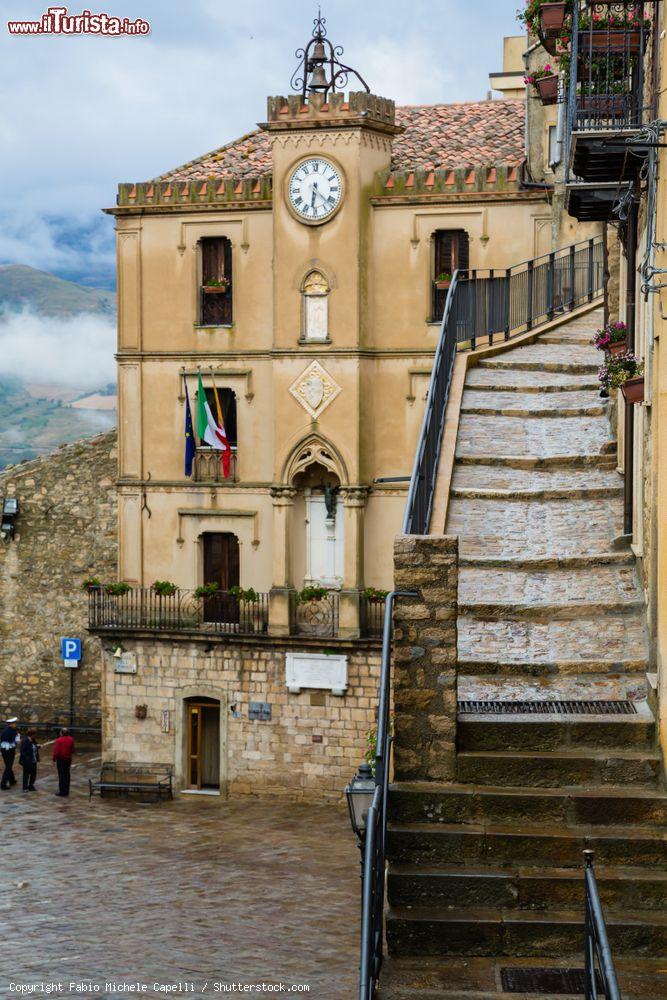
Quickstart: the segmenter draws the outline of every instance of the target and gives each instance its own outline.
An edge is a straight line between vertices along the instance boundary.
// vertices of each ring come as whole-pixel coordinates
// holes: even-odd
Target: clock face
[[[324,221],[329,218],[339,205],[342,197],[342,179],[338,170],[328,161],[322,158],[314,157],[303,162],[293,171],[289,183],[289,200],[294,210],[300,218],[311,223]]]

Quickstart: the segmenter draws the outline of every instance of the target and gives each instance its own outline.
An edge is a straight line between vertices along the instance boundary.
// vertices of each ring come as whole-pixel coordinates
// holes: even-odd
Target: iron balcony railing
[[[328,591],[322,598],[301,599],[295,591],[291,593],[291,632],[295,635],[323,637],[333,637],[337,635],[339,630],[339,591]]]
[[[200,326],[230,326],[233,321],[233,298],[232,287],[222,288],[213,288],[202,285],[200,291]]]
[[[196,591],[178,589],[172,595],[161,595],[151,588],[134,588],[123,594],[111,594],[104,588],[94,588],[89,591],[89,628],[96,630],[170,630],[184,632],[251,635],[266,633],[268,628],[269,595],[265,593],[257,594],[253,601],[222,591],[206,596],[198,596]]]
[[[360,626],[362,636],[373,638],[381,638],[383,634],[384,615],[385,607],[385,599],[381,597],[372,597],[362,594],[360,598]]]
[[[585,1000],[596,1000],[602,996],[608,1000],[621,1000],[614,963],[610,947],[593,865],[594,851],[585,849],[585,872]]]
[[[591,301],[602,292],[604,276],[604,251],[602,237],[597,237],[505,269],[456,271],[447,295],[422,426],[416,452],[403,525],[403,534],[428,534],[447,404],[456,353],[506,340],[532,329],[536,325]]]
[[[388,791],[390,771],[392,739],[390,720],[391,688],[391,664],[393,629],[393,609],[397,598],[418,596],[412,592],[393,592],[387,595],[383,609],[383,638],[377,721],[377,738],[374,765],[375,792],[367,817],[363,849],[362,913],[361,922],[359,1000],[374,1000],[384,954],[384,919]]]
[[[217,483],[221,482],[234,483],[238,482],[237,469],[237,449],[233,446],[230,458],[229,476],[225,478],[220,451],[207,447],[198,447],[195,454],[193,474],[194,482],[205,483],[212,482]]]
[[[622,3],[618,2],[591,3],[585,0],[574,5],[571,21],[570,54],[568,89],[568,119],[570,131],[623,130],[639,129],[651,119],[652,98],[645,79],[645,57],[657,9],[655,2]]]

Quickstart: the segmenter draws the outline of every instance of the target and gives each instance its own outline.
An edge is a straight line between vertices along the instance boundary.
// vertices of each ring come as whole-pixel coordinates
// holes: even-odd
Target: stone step
[[[507,993],[502,990],[501,970],[507,968],[583,970],[582,943],[569,956],[529,958],[515,956],[499,957],[439,957],[416,956],[400,957],[390,955],[385,958],[382,969],[379,995],[382,1000],[490,1000],[516,999],[517,993]],[[624,1000],[665,1000],[667,978],[664,959],[633,959],[614,955],[621,994]],[[568,1000],[565,994],[525,993],[519,994],[523,1000]],[[580,993],[570,996],[569,1000],[582,1000]]]
[[[501,358],[487,359],[478,361],[480,367],[495,371],[502,370],[515,372],[524,371],[547,373],[558,373],[570,375],[586,375],[591,376],[597,373],[599,366],[599,361],[594,359],[580,362],[556,361],[552,361],[537,359],[520,359],[506,355]],[[566,352],[558,352],[562,359]]]
[[[582,873],[573,869],[543,869],[519,868],[512,870],[481,867],[466,870],[456,867],[426,868],[415,866],[393,866],[389,869],[387,884],[389,905],[393,907],[465,908],[487,907],[544,911],[568,909],[584,912],[584,882]],[[629,911],[662,911],[667,909],[667,873],[637,868],[607,868],[596,866],[596,878],[605,914]]]
[[[655,738],[655,723],[635,716],[599,717],[586,716],[575,722],[574,717],[534,716],[501,716],[500,720],[486,716],[477,717],[466,715],[459,717],[457,725],[459,748],[463,750],[533,750],[542,751],[571,748],[615,749],[653,746]]]
[[[506,467],[499,463],[488,464],[464,462],[455,464],[452,484],[453,492],[459,491],[496,490],[503,491],[503,498],[527,492],[531,494],[542,492],[553,494],[556,490],[577,491],[597,489],[615,491],[623,489],[623,480],[613,467],[611,457],[605,454],[603,466],[587,464],[580,467],[556,466],[541,468],[526,468]]]
[[[579,911],[559,911],[544,913],[537,911],[507,910],[487,908],[443,911],[412,907],[408,908],[391,908],[387,915],[387,941],[390,952],[395,955],[474,955],[561,956],[581,947],[583,935],[583,913]],[[667,914],[629,911],[623,914],[606,914],[606,922],[610,945],[615,955],[648,956],[667,955]]]
[[[545,471],[579,469],[583,470],[587,468],[612,470],[616,468],[616,444],[609,441],[605,449],[599,454],[582,455],[577,454],[542,457],[515,455],[502,456],[491,454],[474,454],[457,456],[455,469],[465,466],[472,466],[495,467],[506,473],[510,470]]]
[[[500,658],[479,659],[472,657],[459,655],[457,662],[457,672],[460,677],[473,677],[491,679],[513,680],[567,678],[585,673],[594,676],[607,676],[610,672],[617,671],[621,675],[635,674],[639,679],[644,679],[649,663],[646,657],[627,659],[545,659],[511,660]]]
[[[461,568],[471,568],[509,570],[520,572],[528,572],[533,571],[544,573],[555,570],[589,569],[593,567],[622,566],[635,566],[635,556],[629,548],[625,548],[592,555],[580,555],[561,558],[557,557],[529,558],[516,557],[512,558],[474,557],[461,556],[458,563]]]
[[[444,785],[422,782],[403,782],[391,787],[389,801],[389,817],[391,822],[404,826],[412,823],[455,824],[509,823],[536,826],[547,824],[561,824],[572,827],[616,824],[646,826],[663,826],[667,820],[667,794],[653,789],[618,787],[584,789],[576,788],[540,788],[534,785],[515,788],[454,784]]]
[[[474,367],[468,370],[465,383],[466,389],[478,392],[497,392],[541,394],[576,392],[599,392],[600,388],[597,373],[585,375],[532,370],[495,369]]]
[[[661,755],[648,749],[614,751],[613,756],[607,751],[577,750],[545,752],[521,751],[460,751],[457,756],[457,772],[459,782],[477,785],[566,788],[586,786],[615,786],[631,784],[637,787],[655,788],[660,775]]]
[[[643,600],[586,600],[586,595],[582,595],[579,599],[556,601],[501,602],[497,601],[460,602],[458,606],[459,615],[487,620],[494,619],[510,622],[521,621],[545,622],[583,618],[591,618],[599,614],[601,619],[609,615],[641,615],[645,606]]]
[[[632,615],[605,616],[603,631],[596,615],[586,618],[537,622],[474,618],[460,615],[458,619],[458,653],[461,661],[468,662],[467,673],[471,673],[470,663],[513,664],[516,668],[515,673],[520,674],[524,665],[580,663],[579,673],[584,674],[604,669],[607,674],[620,671],[622,665],[631,663],[630,670],[648,666],[644,617]],[[524,673],[529,676],[535,672],[527,668]]]
[[[544,417],[537,415],[527,418],[523,416],[492,416],[462,415],[459,422],[456,450],[456,458],[475,456],[512,457],[527,457],[533,460],[560,458],[574,456],[599,456],[609,443],[609,422],[605,416],[589,417]]]
[[[548,393],[543,395],[505,391],[492,392],[466,389],[463,395],[461,413],[466,414],[515,416],[526,417],[551,417],[598,416],[606,414],[609,404],[600,398],[596,391]]]
[[[626,564],[605,566],[591,565],[572,568],[529,570],[506,568],[471,566],[466,564],[459,567],[458,601],[460,613],[479,613],[479,608],[490,606],[519,609],[525,606],[543,609],[549,606],[560,608],[582,608],[599,606],[604,613],[615,607],[622,611],[643,609],[644,603],[639,594],[634,567]]]
[[[595,499],[607,497],[618,497],[623,495],[623,487],[619,485],[599,487],[584,487],[564,489],[543,490],[508,490],[476,488],[476,489],[455,488],[450,489],[450,497],[469,500],[480,499],[497,499],[511,502],[515,500],[537,500],[576,499]]]
[[[584,826],[542,825],[522,828],[512,824],[411,824],[401,825],[391,823],[389,827],[387,845],[388,859],[392,864],[431,865],[454,865],[469,868],[479,865],[514,867],[518,858],[524,867],[574,868],[581,871],[583,849],[594,849],[596,866],[624,866],[656,868],[662,871],[667,869],[667,833],[663,826]]]

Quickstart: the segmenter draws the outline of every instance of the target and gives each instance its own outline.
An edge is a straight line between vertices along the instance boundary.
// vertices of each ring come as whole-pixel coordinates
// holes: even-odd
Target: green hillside
[[[68,317],[83,313],[93,313],[114,317],[116,312],[116,294],[106,290],[86,287],[25,265],[0,265],[0,313],[30,307],[37,313],[45,316]]]

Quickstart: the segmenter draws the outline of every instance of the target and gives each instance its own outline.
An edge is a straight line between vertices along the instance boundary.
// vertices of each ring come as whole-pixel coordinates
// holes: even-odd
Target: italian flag
[[[197,430],[200,444],[205,444],[221,452],[222,467],[225,478],[229,478],[230,470],[231,448],[226,434],[217,389],[214,385],[214,392],[218,421],[214,417],[208,403],[200,374],[199,373],[197,399]]]

